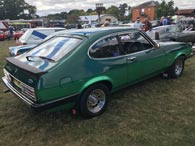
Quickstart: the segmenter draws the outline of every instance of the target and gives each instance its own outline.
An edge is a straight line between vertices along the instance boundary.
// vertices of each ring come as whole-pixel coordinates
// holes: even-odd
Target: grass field
[[[112,95],[107,111],[101,116],[91,119],[85,120],[77,116],[73,116],[68,112],[63,111],[54,113],[34,113],[23,103],[19,100],[11,93],[4,94],[2,91],[6,88],[0,80],[0,146],[194,146],[195,144],[195,56],[186,61],[185,71],[182,77],[178,79],[165,79],[159,76],[122,90]],[[0,77],[4,76],[2,70],[5,63],[5,59],[8,55],[8,46],[14,45],[15,41],[2,41],[0,44]]]

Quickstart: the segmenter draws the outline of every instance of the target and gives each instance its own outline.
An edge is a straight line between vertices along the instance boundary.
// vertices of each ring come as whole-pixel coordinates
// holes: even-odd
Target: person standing
[[[147,16],[144,21],[144,30],[145,32],[152,29],[152,25],[149,21]]]
[[[169,20],[165,17],[162,21],[162,25],[169,25]]]
[[[160,20],[160,26],[164,25],[163,24],[162,21],[163,23],[164,16],[162,16]]]
[[[10,40],[13,36],[14,28],[11,26],[10,25],[8,29],[9,33],[8,40]]]
[[[143,25],[140,21],[140,18],[138,16],[135,23],[134,22],[134,27],[140,29],[140,31],[143,27]]]
[[[77,29],[81,29],[82,27],[80,23],[77,24]]]
[[[110,22],[106,20],[102,26],[103,27],[108,27],[110,24]]]

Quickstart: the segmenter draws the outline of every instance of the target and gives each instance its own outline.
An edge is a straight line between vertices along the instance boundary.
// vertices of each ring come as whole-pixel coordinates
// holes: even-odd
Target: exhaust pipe
[[[9,91],[11,90],[7,89],[2,91],[5,93],[11,92]]]

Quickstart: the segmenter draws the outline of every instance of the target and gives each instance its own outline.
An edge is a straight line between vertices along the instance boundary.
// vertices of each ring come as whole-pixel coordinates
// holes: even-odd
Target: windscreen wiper
[[[41,60],[39,59],[47,60],[51,62],[55,63],[56,61],[50,58],[48,58],[44,56],[27,56],[26,59],[31,62],[35,62]]]

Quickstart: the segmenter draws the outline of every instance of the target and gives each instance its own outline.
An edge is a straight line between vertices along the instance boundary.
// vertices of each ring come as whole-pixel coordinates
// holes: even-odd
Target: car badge
[[[15,74],[18,70],[19,69],[15,68],[14,73]]]
[[[28,83],[32,84],[33,82],[33,80],[32,79],[28,79]]]

